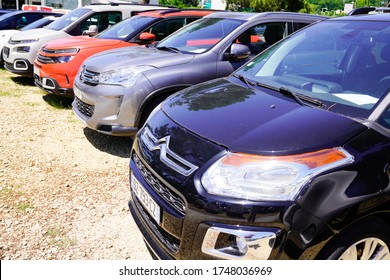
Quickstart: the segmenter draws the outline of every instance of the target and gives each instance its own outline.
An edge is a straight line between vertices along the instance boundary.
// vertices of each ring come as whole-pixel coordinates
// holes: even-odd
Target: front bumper
[[[44,66],[35,62],[33,72],[34,82],[36,86],[45,91],[53,94],[63,96],[69,98],[74,98],[73,89],[73,80],[69,79],[68,72],[62,69],[60,64],[54,64],[55,66],[50,68],[54,68],[60,74],[53,74],[47,71]],[[56,65],[58,69],[56,69],[55,65]]]
[[[26,45],[20,45],[16,44],[16,45],[7,44],[3,49],[3,53],[4,67],[7,70],[11,72],[19,75],[33,77],[33,62],[35,58],[37,53],[36,46]],[[28,52],[21,52],[17,50],[21,48],[25,48],[29,50]]]
[[[100,84],[94,85],[89,85],[82,82],[76,76],[73,89],[74,95],[73,110],[76,116],[88,127],[101,133],[116,136],[134,136],[138,130],[135,126],[135,122],[140,106],[145,98],[153,89],[149,82],[142,76],[135,86],[130,88],[125,88],[121,86],[104,85]]]

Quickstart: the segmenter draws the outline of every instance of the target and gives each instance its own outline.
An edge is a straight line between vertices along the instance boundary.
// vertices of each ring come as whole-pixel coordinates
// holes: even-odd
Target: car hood
[[[39,29],[34,29],[22,31],[17,33],[12,36],[12,40],[19,41],[17,40],[38,39],[48,39],[52,37],[55,38],[62,37],[66,37],[71,36],[63,31],[59,31],[42,28],[37,28]]]
[[[73,37],[65,38],[54,40],[49,42],[46,46],[47,49],[59,49],[76,48],[80,48],[84,49],[88,48],[105,47],[115,47],[115,46],[123,44],[123,41],[111,39],[98,39],[93,37],[83,36],[77,36]]]
[[[346,117],[324,110],[300,105],[293,100],[281,95],[277,95],[269,90],[257,90],[233,83],[226,79],[217,79],[184,90],[173,96],[163,103],[162,109],[173,121],[200,136],[225,147],[233,152],[238,152],[269,155],[281,155],[294,154],[341,146],[345,144],[349,139],[367,129],[364,125]]]
[[[101,52],[88,58],[85,62],[85,64],[90,71],[101,72],[132,66],[143,65],[147,65],[159,68],[189,63],[193,59],[194,55],[177,53],[174,52],[162,51],[155,48],[135,47],[125,47]]]

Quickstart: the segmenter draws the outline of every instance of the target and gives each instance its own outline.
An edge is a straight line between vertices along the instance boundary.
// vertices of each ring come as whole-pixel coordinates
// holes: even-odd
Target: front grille
[[[80,75],[80,79],[85,83],[89,85],[95,86],[98,84],[99,78],[99,73],[91,71],[88,71],[84,66],[83,68]]]
[[[158,180],[146,167],[141,161],[138,156],[134,152],[133,160],[145,180],[162,199],[178,212],[184,217],[186,209],[185,203],[178,195],[173,192]]]
[[[39,54],[38,53],[37,60],[40,62],[44,64],[52,64],[57,62],[51,57],[46,56]]]
[[[91,105],[88,104],[82,101],[78,98],[75,96],[74,98],[77,109],[84,115],[88,117],[92,117],[92,114],[93,116],[95,106]]]
[[[15,71],[14,66],[13,68],[13,63],[4,62],[4,66],[7,70],[11,71]]]

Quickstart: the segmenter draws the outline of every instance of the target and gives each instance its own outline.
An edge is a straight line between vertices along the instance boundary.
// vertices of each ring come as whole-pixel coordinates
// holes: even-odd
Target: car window
[[[323,22],[315,25],[309,29],[304,29],[288,38],[283,44],[277,44],[268,49],[238,71],[247,77],[276,88],[286,88],[294,92],[321,100],[330,110],[354,117],[368,117],[370,113],[383,95],[387,93],[390,86],[390,28],[387,22],[379,22],[343,21],[339,20]]]
[[[173,35],[168,37],[160,42],[157,47],[162,48],[166,47],[171,48],[176,48],[182,52],[195,53],[202,53],[213,47],[221,40],[242,24],[242,20],[214,18],[204,18],[183,28],[178,32]]]
[[[390,128],[390,104],[387,109],[381,116],[378,121],[379,123],[387,128]]]
[[[105,30],[97,35],[98,38],[107,39],[114,39],[127,40],[133,37],[141,29],[145,26],[149,26],[151,22],[158,20],[153,17],[139,16],[133,16],[121,21],[110,28]]]
[[[148,30],[144,31],[154,34],[156,37],[156,41],[159,41],[176,31],[185,25],[185,20],[186,19],[183,18],[179,19],[168,19],[157,23]]]
[[[53,30],[62,30],[74,22],[78,20],[86,14],[90,12],[91,10],[92,9],[83,8],[79,8],[67,13],[50,24],[45,27],[45,28]]]
[[[244,44],[244,45],[248,46],[251,52],[251,57],[256,55],[278,41],[285,37],[287,33],[287,22],[273,22],[271,23],[260,24],[250,28],[239,35],[233,42],[234,43]]]
[[[118,20],[118,17],[121,18],[121,12],[103,12],[99,13],[96,13],[90,17],[85,20],[81,23],[79,32],[81,35],[84,31],[88,30],[91,25],[94,25],[98,27],[98,32],[102,32],[103,31],[112,25],[114,25],[116,20]]]

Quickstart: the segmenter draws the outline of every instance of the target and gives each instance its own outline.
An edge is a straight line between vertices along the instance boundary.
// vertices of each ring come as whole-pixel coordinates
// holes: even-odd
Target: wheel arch
[[[173,94],[192,85],[193,84],[181,84],[179,85],[168,86],[166,87],[160,88],[147,96],[140,106],[135,119],[135,126],[139,128],[141,126],[142,126],[144,121],[146,121],[147,117],[151,112],[155,106],[156,106],[161,102]]]

